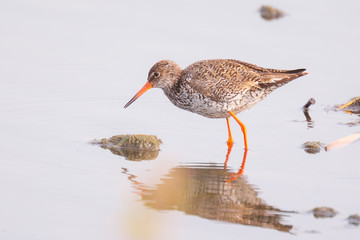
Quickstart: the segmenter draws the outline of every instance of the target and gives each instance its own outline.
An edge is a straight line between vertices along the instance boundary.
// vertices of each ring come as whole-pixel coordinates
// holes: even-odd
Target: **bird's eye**
[[[153,74],[155,78],[159,77],[160,75],[160,73],[158,72],[154,72]]]

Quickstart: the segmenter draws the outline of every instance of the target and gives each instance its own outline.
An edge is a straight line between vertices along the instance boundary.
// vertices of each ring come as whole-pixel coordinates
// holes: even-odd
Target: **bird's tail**
[[[297,76],[298,77],[300,77],[308,74],[306,71],[305,73],[306,69],[302,68],[303,69],[288,70],[282,71],[282,73],[291,74],[293,74]]]
[[[295,79],[308,74],[309,73],[305,72],[306,69],[285,70],[284,70],[268,69],[267,68],[268,72],[262,74],[262,79],[261,84],[270,85],[282,85],[291,81]]]

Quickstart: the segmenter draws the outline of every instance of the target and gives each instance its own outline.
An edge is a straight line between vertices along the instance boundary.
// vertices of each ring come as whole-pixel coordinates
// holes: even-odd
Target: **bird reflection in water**
[[[255,226],[279,230],[279,231],[290,232],[292,225],[281,224],[283,215],[290,212],[281,210],[268,205],[259,197],[255,187],[248,183],[246,176],[242,175],[244,165],[244,161],[239,171],[235,173],[229,170],[225,164],[202,163],[181,165],[177,167],[170,169],[166,176],[161,178],[162,182],[156,186],[152,187],[136,181],[136,177],[124,169],[124,173],[129,175],[129,179],[134,185],[138,191],[145,206],[158,210],[179,210],[191,215],[195,215],[203,218],[232,223]],[[244,157],[246,160],[246,151]]]

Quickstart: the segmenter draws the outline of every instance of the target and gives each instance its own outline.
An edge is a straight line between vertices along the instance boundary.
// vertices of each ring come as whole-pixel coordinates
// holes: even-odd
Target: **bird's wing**
[[[184,69],[181,80],[184,84],[188,84],[192,89],[214,101],[228,101],[234,98],[240,94],[253,89],[260,89],[259,81],[261,80],[261,75],[258,70],[254,70],[251,66],[258,67],[253,65],[244,65],[242,62],[234,60],[205,60],[193,64]]]

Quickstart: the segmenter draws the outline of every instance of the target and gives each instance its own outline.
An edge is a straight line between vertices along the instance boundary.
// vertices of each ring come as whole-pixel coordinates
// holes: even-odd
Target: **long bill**
[[[138,98],[148,90],[151,88],[152,88],[152,84],[148,82],[136,93],[136,95],[123,107],[126,108],[131,104]]]

